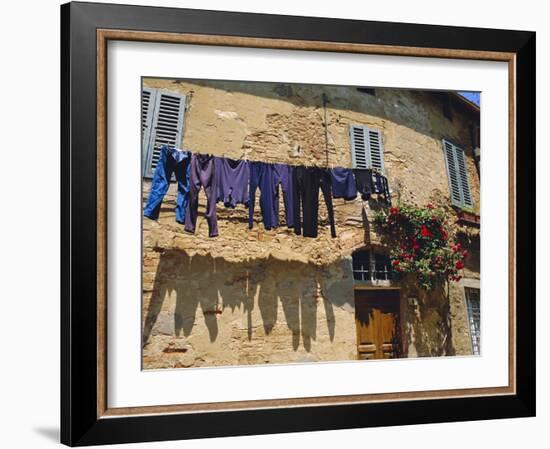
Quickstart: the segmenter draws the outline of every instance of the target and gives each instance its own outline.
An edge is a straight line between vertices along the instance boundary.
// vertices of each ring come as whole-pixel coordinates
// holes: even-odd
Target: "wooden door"
[[[397,358],[401,352],[400,323],[400,296],[398,290],[369,290],[355,292],[355,307],[357,335],[358,358],[363,360]]]

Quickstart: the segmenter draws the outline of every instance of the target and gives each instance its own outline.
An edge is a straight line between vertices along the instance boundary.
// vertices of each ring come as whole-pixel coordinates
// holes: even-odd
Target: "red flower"
[[[464,263],[461,261],[457,261],[455,265],[456,269],[460,269],[464,268]]]
[[[420,232],[423,237],[432,237],[432,234],[430,230],[424,225],[421,226],[421,230]]]
[[[466,250],[465,249],[462,253],[462,257],[465,258],[468,256],[468,251]]]
[[[448,237],[448,233],[444,230],[442,228],[441,232],[441,236],[442,240],[446,241]]]
[[[456,243],[456,244],[452,246],[452,249],[454,253],[457,253],[461,248],[461,247],[460,243]]]
[[[399,213],[399,209],[396,207],[391,207],[389,210],[389,211],[391,215],[395,215]]]
[[[434,205],[430,203],[429,203],[425,206],[429,209],[434,209]]]
[[[396,267],[400,264],[400,261],[398,260],[393,260],[392,263],[393,266]]]

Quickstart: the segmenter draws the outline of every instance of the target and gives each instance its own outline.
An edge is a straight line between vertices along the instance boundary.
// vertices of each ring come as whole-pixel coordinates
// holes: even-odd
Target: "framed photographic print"
[[[535,33],[529,32],[71,2],[62,6],[62,345],[62,442],[69,446],[533,416],[535,412],[535,239],[534,235]]]

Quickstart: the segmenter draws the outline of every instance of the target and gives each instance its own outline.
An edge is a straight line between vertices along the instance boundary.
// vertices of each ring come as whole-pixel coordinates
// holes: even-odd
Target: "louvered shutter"
[[[149,133],[149,139],[144,145],[145,158],[144,165],[144,175],[147,177],[152,177],[160,156],[160,147],[165,144],[174,147],[180,147],[183,135],[185,104],[185,96],[169,92],[157,90],[155,94],[154,109],[152,113],[151,127]]]
[[[382,135],[380,131],[359,125],[350,125],[350,137],[352,152],[352,167],[359,169],[375,168],[384,171],[383,148]]]
[[[448,178],[452,204],[459,207],[473,207],[473,203],[468,179],[468,175],[465,156],[463,149],[455,145],[448,141],[443,140],[443,144],[447,169]]]
[[[375,168],[380,170],[382,173],[384,170],[383,145],[382,140],[382,135],[380,131],[366,128],[366,132],[368,133],[369,154],[370,156],[371,168]]]
[[[150,136],[156,101],[156,89],[142,88],[141,105],[142,133],[142,143],[143,165],[146,165],[150,150],[149,146],[150,140]]]

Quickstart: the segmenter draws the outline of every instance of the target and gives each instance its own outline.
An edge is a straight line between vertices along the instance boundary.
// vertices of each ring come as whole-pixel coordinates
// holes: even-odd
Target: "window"
[[[376,92],[374,88],[363,87],[359,87],[358,89],[357,87],[357,91],[373,96],[376,96]]]
[[[354,279],[356,281],[368,281],[372,282],[381,281],[390,281],[392,277],[392,273],[390,260],[387,255],[366,250],[362,250],[355,252],[352,256],[352,267]]]
[[[180,94],[165,91],[157,89],[142,88],[142,107],[141,111],[142,127],[143,174],[146,177],[152,177],[160,155],[160,147],[165,144],[177,147],[181,146],[184,124],[185,96]]]
[[[349,129],[352,154],[352,168],[363,169],[373,168],[382,171],[384,170],[382,135],[380,131],[360,125],[351,124]]]
[[[451,199],[453,206],[468,208],[473,208],[473,202],[469,185],[465,154],[463,149],[446,140],[443,140],[443,145],[447,170]]]
[[[476,288],[465,288],[465,294],[469,326],[472,346],[472,351],[474,355],[480,355],[480,290]]]

